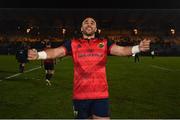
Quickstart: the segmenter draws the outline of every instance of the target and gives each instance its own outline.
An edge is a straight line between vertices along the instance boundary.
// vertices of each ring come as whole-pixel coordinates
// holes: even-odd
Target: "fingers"
[[[149,39],[145,39],[141,42],[145,45],[148,45],[149,47],[151,40]]]
[[[140,50],[144,52],[144,51],[148,51],[150,48],[150,44],[151,40],[149,39],[144,39],[144,40],[140,42]]]
[[[141,42],[146,43],[150,43],[151,41],[151,40],[146,38]]]
[[[28,51],[28,60],[36,60],[38,56],[38,54],[36,49],[31,49],[29,50]]]
[[[32,51],[37,52],[37,50],[36,49],[32,49]]]
[[[151,40],[146,38],[142,41],[144,44],[150,44],[151,42]]]
[[[144,42],[143,45],[143,47],[150,47],[150,42]]]

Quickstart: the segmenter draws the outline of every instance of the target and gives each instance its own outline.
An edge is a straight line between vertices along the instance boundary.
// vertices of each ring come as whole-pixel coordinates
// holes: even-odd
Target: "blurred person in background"
[[[47,85],[51,86],[51,82],[50,82],[55,70],[54,71],[54,66],[56,63],[56,59],[46,59],[42,61],[42,63],[44,67],[46,75],[45,74],[46,85]],[[51,43],[49,42],[47,42],[45,46],[44,50],[52,48],[51,47]]]
[[[134,62],[137,63],[135,62],[140,62],[139,55],[139,53],[135,53],[137,54],[133,54],[134,58]]]
[[[28,48],[27,44],[23,43],[20,43],[20,45],[17,49],[16,54],[16,58],[19,64],[19,72],[22,73],[23,73],[25,69],[25,65],[28,61],[27,56],[28,56],[28,52],[29,46]]]

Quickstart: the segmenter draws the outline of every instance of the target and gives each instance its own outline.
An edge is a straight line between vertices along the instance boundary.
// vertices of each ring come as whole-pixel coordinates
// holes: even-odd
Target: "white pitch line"
[[[30,72],[37,69],[41,68],[41,66],[35,68],[33,68],[24,72],[25,73]]]
[[[23,73],[18,73],[13,75],[12,75],[5,78],[5,79],[9,79],[20,75]],[[40,65],[39,67],[33,68],[24,72],[25,73],[27,73],[40,68],[42,67]],[[1,79],[0,81],[2,81]]]
[[[151,67],[163,70],[170,71],[176,71],[168,68],[162,67],[155,65],[150,65]]]
[[[5,78],[6,79],[7,79],[18,76],[23,73],[18,73],[13,75],[12,75]]]

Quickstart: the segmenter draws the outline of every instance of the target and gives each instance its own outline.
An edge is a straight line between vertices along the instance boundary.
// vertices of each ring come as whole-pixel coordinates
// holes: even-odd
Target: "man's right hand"
[[[37,60],[38,58],[38,53],[36,49],[31,49],[29,50],[28,51],[28,60]]]

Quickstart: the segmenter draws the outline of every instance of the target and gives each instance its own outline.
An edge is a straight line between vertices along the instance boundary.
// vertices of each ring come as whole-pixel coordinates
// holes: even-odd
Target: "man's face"
[[[86,18],[82,23],[82,25],[81,29],[82,33],[88,36],[94,35],[97,30],[97,28],[95,20],[92,18]]]

